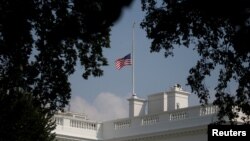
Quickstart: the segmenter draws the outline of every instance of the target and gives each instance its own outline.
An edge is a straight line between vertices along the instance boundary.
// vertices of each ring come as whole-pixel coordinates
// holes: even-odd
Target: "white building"
[[[204,107],[198,106],[188,107],[188,101],[189,93],[183,90],[180,85],[177,84],[168,91],[154,94],[148,96],[148,100],[141,99],[136,96],[133,96],[128,99],[129,103],[129,117],[125,118],[102,122],[88,120],[86,115],[69,113],[60,113],[55,116],[57,126],[55,130],[57,140],[62,141],[96,141],[94,140],[103,141],[166,141],[207,141],[207,125],[217,120],[216,116],[217,110],[216,106],[208,105]]]

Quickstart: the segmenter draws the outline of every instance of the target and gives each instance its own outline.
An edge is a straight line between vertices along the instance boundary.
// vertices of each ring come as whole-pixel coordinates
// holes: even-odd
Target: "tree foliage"
[[[98,0],[11,0],[1,0],[0,5],[0,91],[1,97],[9,97],[15,102],[21,92],[32,96],[32,104],[35,108],[40,107],[39,111],[52,116],[56,111],[61,110],[67,105],[71,96],[70,84],[67,77],[74,72],[77,61],[84,67],[83,78],[86,79],[90,76],[99,76],[103,75],[102,66],[107,65],[108,63],[102,52],[103,48],[110,48],[110,28],[119,17],[124,7],[129,6],[132,0],[110,0],[108,1]]]
[[[232,1],[222,0],[218,1],[214,0],[164,0],[160,1],[152,0],[142,0],[142,10],[146,12],[146,16],[141,24],[142,28],[146,30],[148,38],[152,39],[151,50],[153,52],[158,52],[163,48],[165,51],[165,56],[173,55],[173,49],[175,44],[185,47],[189,47],[194,44],[194,48],[201,57],[195,66],[190,69],[190,74],[187,79],[188,83],[191,87],[192,92],[198,95],[202,104],[207,104],[209,97],[209,89],[206,87],[204,82],[206,78],[210,76],[212,71],[216,68],[219,68],[220,72],[218,78],[218,83],[215,89],[215,96],[216,98],[213,103],[219,107],[219,111],[218,115],[219,121],[224,121],[224,117],[227,117],[234,124],[234,118],[238,116],[238,111],[241,110],[245,115],[245,122],[249,121],[250,111],[250,39],[250,2],[246,0]],[[231,81],[235,81],[238,86],[235,94],[225,91]]]
[[[36,107],[32,102],[32,96],[28,94],[18,93],[19,94],[11,95],[1,95],[0,98],[0,114],[1,112],[0,121],[0,140],[3,141],[35,141],[33,140],[40,141],[53,141],[55,136],[55,134],[50,132],[55,129],[55,125],[54,122],[51,117],[53,115],[49,115],[41,111],[40,107]]]

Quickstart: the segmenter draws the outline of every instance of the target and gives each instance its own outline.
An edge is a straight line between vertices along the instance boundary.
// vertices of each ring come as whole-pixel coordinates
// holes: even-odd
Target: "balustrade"
[[[188,117],[188,113],[185,111],[180,111],[182,112],[178,112],[170,113],[170,120],[182,120],[187,118]]]
[[[142,123],[143,127],[145,125],[150,125],[155,124],[159,122],[159,116],[157,115],[151,115],[149,116],[143,117],[142,119]]]
[[[129,128],[131,125],[131,120],[126,120],[122,121],[114,122],[114,128],[116,129]]]
[[[97,128],[97,127],[96,123],[83,121],[77,120],[70,120],[70,126],[73,127],[87,129],[92,130],[96,130]]]

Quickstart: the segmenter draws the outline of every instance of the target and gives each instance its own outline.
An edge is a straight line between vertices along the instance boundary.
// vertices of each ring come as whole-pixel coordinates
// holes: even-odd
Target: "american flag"
[[[120,70],[123,66],[129,65],[133,65],[132,64],[131,54],[126,55],[125,57],[117,59],[115,62],[115,65],[116,69]]]

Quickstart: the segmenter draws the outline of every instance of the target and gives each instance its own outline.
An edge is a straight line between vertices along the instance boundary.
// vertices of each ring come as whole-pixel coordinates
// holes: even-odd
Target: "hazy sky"
[[[81,76],[82,67],[77,66],[77,72],[70,77],[72,88],[71,110],[88,114],[90,118],[101,120],[113,119],[115,118],[128,116],[128,104],[127,100],[131,95],[132,83],[131,66],[126,66],[119,70],[115,70],[115,60],[126,55],[131,52],[132,40],[132,25],[134,21],[136,23],[134,32],[135,38],[134,42],[135,48],[135,91],[138,97],[146,99],[149,94],[165,91],[169,90],[170,87],[177,83],[181,84],[184,90],[190,91],[190,87],[186,86],[188,73],[190,68],[195,65],[198,57],[192,49],[186,49],[182,47],[178,48],[178,46],[174,51],[174,57],[164,58],[163,51],[159,53],[150,53],[150,40],[146,38],[146,33],[139,25],[145,14],[141,11],[140,0],[135,0],[130,7],[123,10],[123,14],[118,21],[117,21],[112,29],[111,36],[111,48],[104,50],[104,54],[107,58],[110,65],[103,67],[104,73],[103,77],[91,77],[87,80],[84,80]],[[189,105],[197,105],[198,101],[197,96],[191,93]]]

